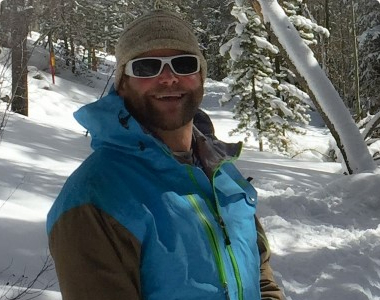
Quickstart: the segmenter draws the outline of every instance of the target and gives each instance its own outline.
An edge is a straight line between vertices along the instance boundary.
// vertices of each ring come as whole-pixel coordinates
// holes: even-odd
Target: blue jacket
[[[254,217],[256,211],[257,193],[238,171],[232,163],[240,152],[241,145],[233,146],[207,139],[195,128],[200,154],[205,156],[205,162],[212,171],[207,172],[198,167],[179,163],[173,156],[168,147],[150,134],[146,133],[125,108],[122,100],[114,91],[107,96],[85,106],[75,113],[75,119],[91,132],[93,152],[68,179],[48,215],[47,228],[51,252],[55,262],[63,299],[127,299],[134,299],[133,295],[146,300],[203,299],[260,300],[260,257],[257,244],[257,234]],[[229,149],[235,149],[236,155],[228,156]]]

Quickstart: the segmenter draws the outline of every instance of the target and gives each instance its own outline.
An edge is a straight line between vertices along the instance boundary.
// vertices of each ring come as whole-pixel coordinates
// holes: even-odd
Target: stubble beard
[[[196,89],[186,91],[186,94],[178,101],[182,102],[179,109],[173,113],[159,109],[159,100],[155,99],[150,96],[150,92],[140,95],[132,88],[128,84],[128,96],[124,98],[125,106],[135,119],[143,126],[154,133],[158,129],[168,131],[179,129],[190,122],[194,117],[203,98],[203,85],[201,85]],[[170,92],[174,92],[172,89]]]

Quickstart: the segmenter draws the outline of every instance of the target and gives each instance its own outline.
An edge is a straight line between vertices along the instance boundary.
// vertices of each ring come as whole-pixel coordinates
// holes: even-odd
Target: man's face
[[[203,84],[200,72],[190,75],[184,76],[176,75],[171,69],[169,65],[165,65],[162,71],[158,76],[151,78],[137,78],[124,75],[121,80],[118,91],[119,95],[124,98],[127,108],[136,119],[145,127],[150,130],[155,131],[155,129],[168,130],[175,130],[191,122],[203,98]],[[164,57],[185,54],[181,51],[166,49],[161,50],[155,50],[145,53],[138,57]]]

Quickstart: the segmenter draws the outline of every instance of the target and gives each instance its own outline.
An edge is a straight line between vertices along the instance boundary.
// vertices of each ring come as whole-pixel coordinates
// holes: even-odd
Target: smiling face
[[[151,78],[137,78],[123,75],[118,90],[119,95],[124,98],[126,106],[132,115],[144,126],[149,130],[156,131],[157,129],[169,131],[178,129],[191,122],[203,98],[203,85],[200,73],[184,76],[174,74],[169,65],[165,65],[162,71],[157,77]],[[181,51],[166,49],[149,51],[138,57],[165,57],[185,54]]]

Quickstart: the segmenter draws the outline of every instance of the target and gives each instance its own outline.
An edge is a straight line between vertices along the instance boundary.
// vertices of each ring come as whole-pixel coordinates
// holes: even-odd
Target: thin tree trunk
[[[12,111],[28,116],[28,97],[27,66],[28,59],[27,42],[28,26],[27,17],[27,12],[18,10],[19,6],[16,0],[12,7],[12,26],[11,24],[12,32],[11,31],[12,39],[12,103],[11,107]]]
[[[70,51],[69,50],[69,46],[68,39],[66,34],[65,33],[63,37],[64,45],[64,57],[66,66],[70,66],[70,60],[69,55]]]
[[[66,66],[70,66],[70,57],[69,59],[70,54],[68,38],[68,33],[66,28],[67,28],[66,24],[68,23],[66,20],[66,13],[67,13],[65,9],[65,1],[63,0],[61,0],[59,5],[60,13],[61,23],[64,24],[64,27],[62,32],[64,45],[64,57]]]
[[[321,40],[322,38],[321,45],[321,49],[322,65],[327,75],[329,74],[328,63],[328,57],[329,43],[329,39],[322,35]],[[325,22],[324,27],[330,31],[330,17],[329,4],[329,0],[325,0],[324,7],[325,13]]]
[[[71,69],[73,74],[75,74],[76,70],[75,59],[75,47],[72,35],[71,34],[71,28],[70,30],[70,51],[71,65]]]
[[[340,47],[339,46],[340,52],[340,56],[342,63],[340,64],[339,81],[341,85],[341,89],[343,90],[343,97],[346,98],[347,91],[346,88],[346,84],[344,75],[345,73],[345,69],[346,61],[344,53],[344,40],[343,29],[343,25],[341,22],[339,31],[340,33],[340,37],[339,41]],[[347,106],[350,107],[349,103],[346,103]]]
[[[263,152],[264,150],[263,144],[263,140],[261,136],[261,120],[260,116],[257,111],[258,111],[259,105],[259,101],[256,96],[255,87],[255,77],[253,77],[252,80],[252,86],[253,90],[252,94],[254,98],[254,104],[256,119],[256,128],[258,129],[259,135],[259,151]]]
[[[92,49],[91,51],[92,47],[90,45],[87,50],[87,69],[90,70],[92,66]]]
[[[354,104],[356,116],[356,121],[362,120],[361,119],[361,113],[362,115],[361,106],[360,94],[359,75],[359,64],[358,53],[357,44],[356,23],[356,18],[355,13],[354,2],[355,1],[351,0],[352,20],[352,35],[353,47],[354,63],[354,67],[355,75],[354,73],[355,83],[355,104]]]
[[[97,71],[98,65],[98,63],[96,55],[95,48],[92,47],[91,50],[91,61],[92,69],[93,71]]]

